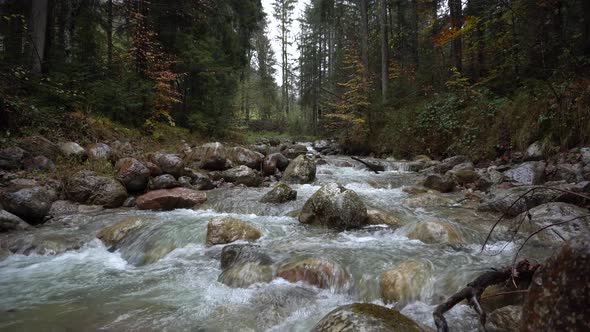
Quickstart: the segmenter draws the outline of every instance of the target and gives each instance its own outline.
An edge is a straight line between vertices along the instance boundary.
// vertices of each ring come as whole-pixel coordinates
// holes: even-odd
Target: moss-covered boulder
[[[385,332],[424,332],[432,330],[419,324],[411,319],[401,314],[399,311],[374,304],[362,303],[356,303],[339,307],[331,312],[319,321],[311,331],[314,332],[354,332],[358,331]]]
[[[253,242],[262,236],[260,231],[246,222],[241,220],[229,217],[217,217],[210,220],[207,226],[207,238],[206,242],[207,246],[211,246],[221,244],[225,244],[241,240]]]
[[[283,203],[297,199],[297,192],[287,185],[283,183],[279,183],[279,184],[261,198],[260,202],[267,203]]]
[[[320,225],[325,226],[339,230],[344,230],[358,228],[366,225],[367,219],[367,211],[366,207],[356,192],[336,183],[330,183],[323,186],[306,201],[299,216],[299,221],[303,224]]]

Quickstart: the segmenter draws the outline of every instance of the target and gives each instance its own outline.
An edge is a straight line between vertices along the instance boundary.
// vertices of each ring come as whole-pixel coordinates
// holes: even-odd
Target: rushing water
[[[501,237],[495,239],[490,247],[492,252],[479,253],[479,248],[494,217],[456,203],[463,197],[459,194],[439,195],[428,201],[414,201],[400,189],[417,181],[417,174],[401,171],[403,164],[390,162],[386,172],[374,175],[346,157],[330,157],[327,165],[318,166],[318,178],[313,184],[292,186],[298,191],[297,201],[279,205],[258,203],[267,188],[246,188],[218,189],[208,193],[209,201],[198,210],[178,210],[170,212],[151,212],[131,210],[115,210],[81,216],[70,216],[43,228],[42,235],[31,235],[34,240],[47,246],[47,241],[77,243],[80,248],[55,255],[49,250],[28,255],[15,254],[0,263],[0,331],[87,331],[91,330],[124,331],[307,331],[324,315],[339,305],[362,301],[381,304],[378,283],[380,273],[407,259],[423,259],[430,267],[428,278],[416,301],[398,306],[402,313],[433,327],[431,312],[440,299],[456,291],[485,269],[505,265],[512,260],[516,247]],[[207,222],[213,217],[226,215],[245,220],[261,230],[264,235],[258,242],[276,264],[295,255],[311,255],[329,258],[341,264],[354,278],[347,289],[319,289],[303,284],[291,284],[279,278],[267,284],[257,284],[245,289],[227,287],[218,281],[220,246],[207,248],[205,244]],[[383,226],[339,233],[300,225],[295,216],[306,200],[323,184],[334,180],[357,192],[369,207],[387,211],[410,224],[394,231]],[[431,245],[406,238],[408,227],[418,222],[435,218],[447,222],[458,229],[465,243],[459,246]],[[126,239],[117,252],[111,252],[94,236],[98,230],[130,217],[147,220],[142,229]],[[469,307],[459,305],[447,314],[452,329],[458,331],[477,330],[477,321]]]

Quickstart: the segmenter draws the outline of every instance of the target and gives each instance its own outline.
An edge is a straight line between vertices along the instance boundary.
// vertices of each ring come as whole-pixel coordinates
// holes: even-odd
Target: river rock
[[[289,163],[288,167],[285,170],[283,177],[283,181],[290,183],[301,184],[310,183],[314,181],[316,176],[316,166],[315,161],[311,158],[304,155],[300,155]]]
[[[241,240],[253,242],[262,236],[260,231],[246,222],[241,220],[229,217],[217,217],[210,220],[207,226],[207,238],[206,242],[207,246],[211,246],[221,244],[225,244]]]
[[[180,185],[178,181],[170,174],[165,174],[158,176],[153,179],[150,185],[151,190],[165,189],[169,189],[173,188],[180,187]]]
[[[256,283],[267,283],[273,280],[273,272],[272,267],[249,262],[235,265],[222,272],[218,279],[218,281],[230,287],[239,288],[246,288]]]
[[[151,162],[147,161],[144,165],[149,169],[151,178],[152,177],[156,177],[163,174],[163,173],[160,167],[157,165]]]
[[[57,195],[55,191],[49,188],[39,186],[28,188],[18,189],[13,191],[11,190],[0,192],[0,204],[6,211],[19,217],[31,224],[39,224],[43,222],[50,209],[53,202],[57,200]]]
[[[468,161],[468,162],[461,163],[457,165],[456,165],[450,170],[454,171],[458,171],[465,170],[474,171],[475,169],[475,168],[472,162]]]
[[[167,211],[176,209],[189,208],[193,208],[202,204],[207,200],[207,195],[203,192],[192,190],[187,188],[177,187],[179,188],[157,190],[151,191],[137,198],[137,206],[140,210],[144,210],[148,209],[153,210],[163,210]]]
[[[203,156],[201,162],[201,168],[206,170],[219,171],[226,169],[226,165],[227,159],[226,151],[223,145],[218,142],[213,143],[207,143],[202,146]]]
[[[391,214],[381,210],[373,209],[367,209],[367,219],[366,223],[369,225],[386,225],[393,229],[398,228],[404,225],[404,222]]]
[[[175,177],[181,176],[184,169],[184,162],[179,156],[172,154],[155,153],[148,155],[148,160],[153,163],[157,165],[163,173],[172,175]]]
[[[52,217],[70,215],[76,214],[93,213],[103,210],[103,206],[91,205],[83,205],[70,201],[63,200],[59,200],[52,203],[49,213],[48,211],[48,215]]]
[[[222,270],[226,270],[234,265],[246,263],[254,263],[262,265],[270,265],[274,262],[267,254],[263,252],[261,247],[253,244],[231,244],[223,247],[220,260]]]
[[[66,180],[64,188],[65,194],[69,199],[79,203],[93,205],[101,205],[108,208],[114,208],[122,206],[128,196],[124,186],[116,180],[109,177],[99,176],[90,171],[81,171],[72,175]]]
[[[564,243],[559,251],[544,263],[537,271],[533,277],[523,308],[520,330],[524,332],[533,331],[587,331],[590,314],[590,266],[590,232],[580,232],[577,236]]]
[[[515,182],[520,183],[526,185],[537,185],[543,183],[544,177],[544,173],[546,165],[544,162],[530,161],[521,164],[515,168],[509,170],[504,173],[504,177],[506,181]]]
[[[313,143],[313,147],[316,151],[321,152],[329,148],[330,143],[326,140],[318,140]]]
[[[557,223],[566,222],[563,224],[551,227],[551,229],[536,235],[544,241],[558,244],[562,242],[562,237],[566,240],[572,238],[581,231],[590,232],[590,211],[579,207],[575,205],[561,202],[551,202],[537,206],[522,214],[516,217],[516,221],[523,220],[530,216],[530,221],[524,223],[521,232],[532,232],[542,227]],[[533,224],[532,228],[530,223]]]
[[[52,170],[56,167],[53,161],[46,157],[42,155],[26,159],[25,158],[24,165],[24,169],[28,172],[32,172],[37,171],[44,172]]]
[[[274,175],[277,169],[283,171],[288,167],[289,163],[289,159],[280,153],[275,153],[269,155],[265,157],[262,163],[262,170],[264,175]]]
[[[191,183],[193,188],[197,190],[209,190],[215,188],[215,186],[211,180],[206,174],[199,171],[193,170],[194,169],[185,168],[184,174],[191,178]]]
[[[279,184],[261,198],[260,202],[265,203],[278,203],[276,204],[284,203],[290,201],[296,200],[297,196],[297,192],[287,185],[283,183],[279,183]]]
[[[356,303],[339,307],[328,314],[323,318],[312,328],[311,332],[359,332],[363,331],[380,332],[424,332],[432,330],[422,326],[411,319],[401,314],[399,311],[374,304],[364,303]]]
[[[415,208],[419,207],[438,206],[447,206],[455,203],[456,202],[452,199],[444,196],[439,193],[433,192],[425,192],[427,193],[418,194],[412,197],[402,199],[402,204],[411,207]]]
[[[308,151],[306,146],[305,146],[301,144],[296,144],[294,145],[288,146],[284,149],[281,150],[281,153],[285,156],[290,159],[294,159],[300,156],[306,155]]]
[[[461,243],[462,241],[461,237],[454,227],[446,223],[439,221],[422,221],[415,225],[415,227],[408,233],[407,238],[419,240],[427,244],[446,243]]]
[[[472,170],[464,169],[460,169],[462,170],[458,170],[450,171],[450,175],[455,182],[460,185],[463,186],[470,184],[475,183],[480,179],[480,175],[476,172]]]
[[[429,274],[429,267],[425,262],[416,260],[409,260],[401,263],[393,268],[383,272],[379,278],[379,284],[381,297],[385,304],[392,303],[407,303],[415,300],[419,298],[422,289],[428,280]]]
[[[113,158],[113,152],[110,146],[106,144],[102,143],[91,144],[87,149],[87,152],[89,159],[96,160],[109,160]]]
[[[66,157],[71,157],[76,158],[80,160],[86,160],[88,157],[86,150],[77,143],[73,142],[66,142],[59,145],[60,150],[62,154]]]
[[[12,231],[19,231],[29,229],[32,227],[23,220],[17,216],[4,210],[0,209],[0,233]]]
[[[241,184],[245,185],[249,187],[257,187],[261,185],[264,179],[254,170],[244,165],[240,165],[242,166],[235,167],[222,172],[222,176],[225,181],[230,183]]]
[[[487,322],[486,327],[488,332],[518,332],[522,313],[522,307],[517,305],[511,305],[501,308],[497,309],[490,313],[487,317]]]
[[[567,164],[562,163],[555,165],[551,165],[546,168],[547,180],[552,181],[564,181],[568,183],[575,183],[580,182],[584,180],[584,168],[582,163],[574,164]]]
[[[440,192],[445,193],[453,191],[455,184],[452,180],[447,177],[444,177],[434,174],[427,176],[423,183],[424,187],[439,191]]]
[[[358,228],[364,226],[367,221],[367,211],[366,207],[356,192],[346,188],[339,184],[335,183],[330,183],[323,186],[306,201],[299,216],[299,221],[303,224],[321,225],[340,230],[344,230]]]
[[[321,288],[330,289],[343,289],[348,287],[351,280],[349,273],[338,263],[322,257],[296,257],[288,260],[280,265],[277,272],[277,276],[286,280],[292,283],[303,282]]]
[[[253,169],[259,170],[264,156],[263,154],[241,147],[234,147],[232,148],[226,149],[228,157],[234,164],[239,165],[243,165]]]
[[[1,149],[0,150],[0,169],[10,170],[14,170],[22,168],[26,152],[22,149],[18,147],[10,147]]]
[[[102,241],[107,247],[115,247],[125,238],[130,234],[145,224],[145,220],[138,217],[129,217],[109,227],[105,228],[98,232],[96,237]]]
[[[60,151],[59,147],[44,137],[40,136],[31,136],[20,139],[17,144],[21,148],[29,153],[32,157],[39,156],[44,156],[50,159],[54,160],[59,155]]]
[[[150,175],[150,170],[143,164],[136,159],[132,158],[123,158],[118,160],[115,166],[116,170],[116,177],[126,188],[130,192],[140,192],[145,190],[148,184]]]

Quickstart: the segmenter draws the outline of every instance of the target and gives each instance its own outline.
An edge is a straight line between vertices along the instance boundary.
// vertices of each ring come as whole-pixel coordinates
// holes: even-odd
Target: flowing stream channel
[[[309,331],[323,316],[338,306],[355,302],[369,302],[383,305],[379,289],[379,274],[408,259],[418,259],[428,263],[427,277],[413,300],[395,305],[404,314],[429,326],[434,326],[431,314],[436,305],[487,269],[510,264],[517,247],[500,233],[493,238],[488,250],[480,253],[480,247],[490,226],[497,216],[476,211],[473,207],[459,202],[464,196],[459,193],[442,195],[433,193],[411,196],[402,191],[403,186],[414,184],[419,176],[415,173],[403,171],[403,163],[389,162],[386,172],[375,174],[347,157],[326,157],[327,164],[318,166],[316,181],[311,184],[291,186],[298,192],[297,200],[286,204],[263,204],[258,201],[271,188],[229,188],[209,191],[207,203],[196,210],[177,210],[169,212],[154,212],[131,209],[108,210],[58,218],[29,236],[43,243],[45,251],[11,255],[0,263],[0,331]],[[264,233],[257,243],[273,260],[275,270],[280,262],[297,255],[323,257],[339,263],[353,276],[348,287],[320,289],[301,283],[294,284],[277,277],[271,283],[259,283],[246,288],[230,288],[217,280],[221,272],[219,258],[222,246],[205,247],[207,222],[215,216],[230,216],[247,221]],[[322,184],[336,181],[357,192],[369,208],[384,210],[408,224],[395,230],[382,226],[372,226],[353,231],[337,232],[301,225],[295,216],[306,201]],[[413,224],[432,219],[442,220],[456,228],[462,239],[462,244],[427,244],[406,237]],[[129,218],[140,218],[146,221],[140,230],[124,240],[119,250],[111,253],[95,236],[99,230]],[[446,315],[453,331],[477,331],[477,320],[471,309],[460,304]],[[542,258],[548,253],[529,249],[523,256]],[[77,249],[59,253],[63,243],[78,243]]]

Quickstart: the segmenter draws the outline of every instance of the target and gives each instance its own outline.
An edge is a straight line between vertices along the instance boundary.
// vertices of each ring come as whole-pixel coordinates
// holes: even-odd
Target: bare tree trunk
[[[389,76],[388,78],[388,54],[389,50],[387,30],[387,5],[386,0],[381,0],[381,13],[380,17],[381,31],[381,69],[382,101],[384,105],[387,101],[388,85]]]
[[[44,59],[45,47],[46,42],[47,24],[48,4],[48,0],[32,0],[31,13],[31,27],[32,49],[31,53],[32,67],[32,71],[37,74],[41,73]]]
[[[112,69],[113,55],[113,0],[108,0],[107,7],[107,63],[109,71],[109,75]]]
[[[453,30],[457,31],[461,29],[462,25],[462,0],[449,0],[448,3],[450,11],[451,23]],[[453,64],[456,69],[460,72],[463,70],[462,65],[462,39],[460,33],[452,40],[451,51],[451,57],[453,60]]]
[[[361,27],[361,55],[363,64],[365,71],[368,71],[369,60],[368,51],[368,0],[360,0],[360,5]]]

